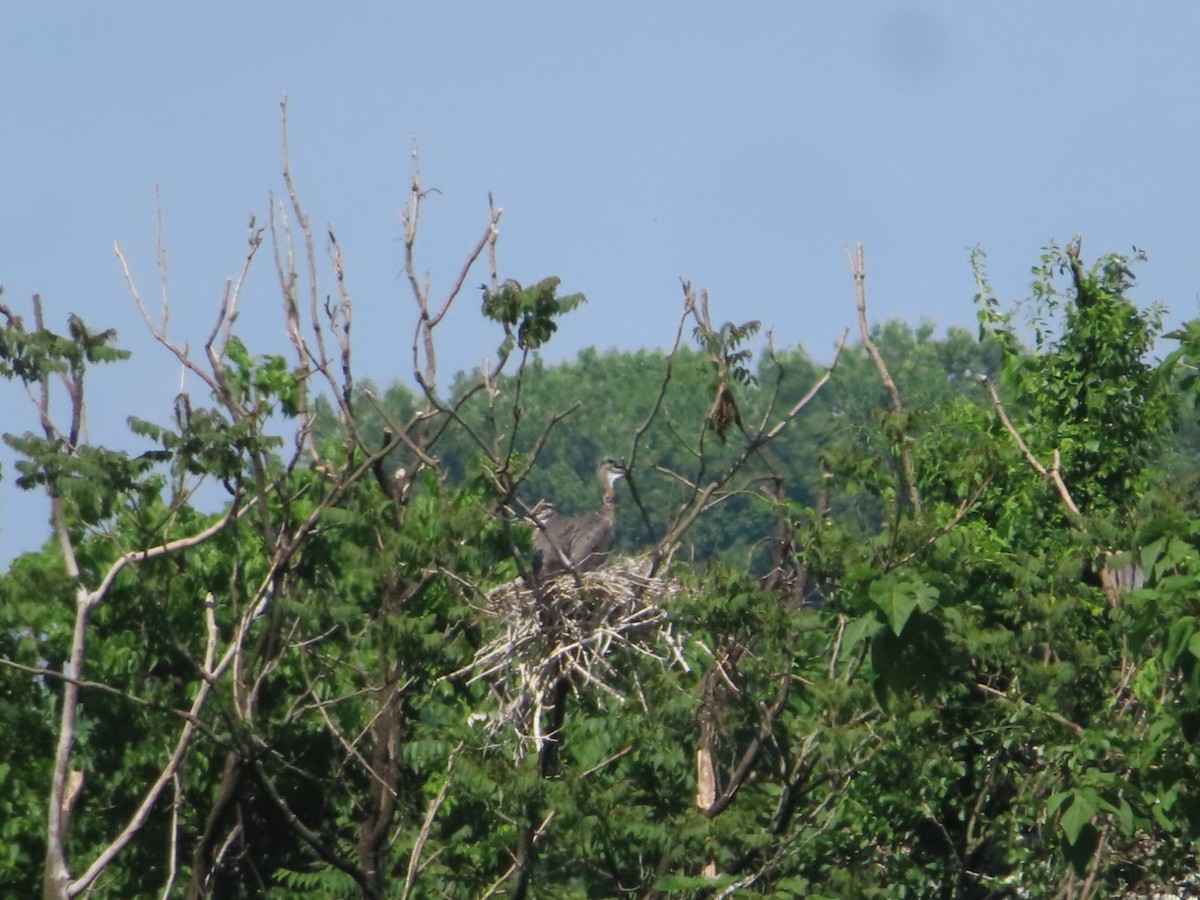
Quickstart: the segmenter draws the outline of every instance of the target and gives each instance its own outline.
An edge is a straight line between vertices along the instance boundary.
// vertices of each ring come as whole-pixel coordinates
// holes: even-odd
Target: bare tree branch
[[[214,686],[212,681],[201,679],[187,719],[181,730],[170,758],[148,790],[124,829],[95,859],[92,864],[79,878],[71,882],[66,892],[67,896],[75,896],[87,890],[96,879],[147,821],[164,788],[175,780],[179,768],[190,747],[199,714],[205,705]],[[204,668],[211,671],[216,651],[216,631],[210,631],[205,649]],[[205,600],[206,610],[210,609],[215,601],[210,593]]]
[[[866,308],[865,271],[863,246],[861,242],[857,244],[856,255],[852,255],[847,246],[846,252],[855,284],[856,304],[861,340],[875,364],[881,379],[891,399],[894,411],[903,418],[904,408],[899,391],[877,346],[871,337]],[[919,522],[922,518],[922,506],[913,459],[911,438],[905,433],[901,438],[901,459],[905,484],[914,517]]]
[[[460,742],[450,754],[444,779],[437,795],[430,801],[420,830],[415,841],[407,869],[404,890],[402,896],[403,900],[408,900],[412,895],[420,869],[420,859],[430,834],[434,820],[438,811],[444,803],[449,791],[452,781],[453,766],[459,752],[464,745]]]
[[[1041,463],[1030,449],[1009,417],[994,385],[986,375],[980,374],[978,379],[984,387],[1003,425],[1031,467],[1043,478],[1053,483],[1066,509],[1075,523],[1081,526],[1082,514],[1072,497],[1061,473],[1061,456],[1057,447],[1053,452],[1052,466],[1048,468]]]

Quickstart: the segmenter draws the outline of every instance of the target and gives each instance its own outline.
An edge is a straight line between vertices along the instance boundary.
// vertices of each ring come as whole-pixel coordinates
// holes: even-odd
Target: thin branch
[[[897,568],[908,563],[924,550],[935,543],[938,539],[950,533],[961,521],[982,496],[991,483],[991,478],[984,478],[980,484],[970,496],[964,499],[949,520],[933,534],[921,545],[899,560],[889,564],[888,569]]]
[[[97,878],[147,821],[165,786],[174,781],[184,758],[190,747],[200,714],[215,686],[213,681],[202,680],[199,684],[186,721],[182,728],[171,756],[122,831],[95,859],[90,867],[77,879],[70,883],[67,893],[71,896],[84,892]],[[205,655],[205,669],[210,671],[216,650],[216,631],[210,631],[206,642]],[[206,610],[214,604],[213,597],[210,593],[205,600]]]
[[[1101,831],[1100,836],[1093,854],[1088,874],[1079,893],[1079,900],[1090,900],[1095,889],[1097,876],[1100,874],[1101,862],[1107,849],[1113,822],[1112,816],[1107,816]]]
[[[172,779],[174,790],[174,799],[172,803],[170,833],[167,864],[168,876],[161,896],[163,900],[169,900],[173,886],[177,876],[178,864],[179,815],[182,805],[182,781],[178,772],[175,772]]]
[[[315,702],[308,707],[316,709],[321,717],[327,729],[345,749],[348,755],[354,759],[380,787],[394,798],[398,797],[397,791],[385,778],[376,771],[352,742],[346,738],[333,721],[328,712],[328,707],[339,701],[332,701],[322,702],[317,699],[306,668],[302,667],[303,673],[307,682],[308,691],[313,697]]]
[[[631,753],[634,749],[633,745],[627,745],[626,747],[602,761],[579,774],[578,779],[583,779],[606,767]]]
[[[1070,730],[1077,735],[1082,735],[1085,729],[1078,724],[1053,711],[1043,709],[1020,697],[1013,697],[1006,693],[981,682],[977,682],[975,686],[980,692],[1006,701],[1017,706],[1029,709],[1056,722]]]
[[[515,860],[510,866],[493,884],[485,893],[481,895],[480,900],[484,900],[495,895],[501,887],[517,869],[520,864],[520,860]],[[543,837],[547,828],[556,816],[556,810],[551,810],[543,819],[539,826],[534,830],[530,842],[536,846],[537,842]]]
[[[704,484],[704,457],[702,443],[698,455],[701,460],[701,473],[692,480],[686,479],[676,473],[658,469],[690,486],[693,494],[681,503],[675,518],[667,527],[665,536],[657,543],[662,557],[662,547],[669,552],[700,515],[714,504],[725,500],[730,495],[723,490],[738,474],[753,455],[758,454],[806,407],[830,378],[839,361],[847,337],[844,333],[833,360],[824,373],[786,415],[768,431],[760,430],[751,434],[744,431],[745,441],[741,452],[722,470]],[[706,294],[702,293],[698,301],[689,283],[683,282],[685,303],[676,340],[677,347],[683,325],[688,316],[695,317],[701,328],[711,327]],[[663,380],[654,409],[637,433],[639,437],[649,426],[665,395],[667,378]],[[633,477],[627,479],[631,490],[640,504]],[[635,437],[634,452],[637,446]]]
[[[241,507],[237,502],[231,503],[224,516],[205,529],[195,534],[163,543],[154,547],[125,553],[112,564],[98,587],[88,595],[88,603],[94,606],[104,599],[119,573],[128,565],[164,556],[177,551],[195,547],[213,537],[257,504],[255,500]]]
[[[836,682],[836,673],[837,661],[840,654],[847,621],[846,617],[843,613],[839,613],[837,631],[834,645],[830,654],[830,658],[828,666],[828,677],[831,682]]]
[[[765,435],[767,440],[772,440],[809,404],[830,379],[839,360],[849,334],[849,327],[843,333],[835,348],[834,359],[823,374],[788,412],[786,416],[778,421],[775,426]]]
[[[786,705],[790,690],[791,679],[789,672],[779,677],[776,697],[771,706],[765,709],[757,732],[744,751],[724,790],[712,805],[702,812],[707,818],[712,819],[721,814],[729,806],[749,775],[752,767],[765,740],[770,733],[776,719]]]
[[[430,802],[420,830],[415,841],[407,870],[404,891],[401,897],[405,900],[411,897],[420,869],[420,858],[429,837],[436,814],[445,801],[452,781],[451,777],[454,763],[463,746],[461,741],[450,754],[443,783],[437,795]]]
[[[405,255],[404,270],[419,311],[411,346],[414,378],[428,396],[435,392],[437,366],[434,330],[442,321],[459,295],[471,270],[484,251],[488,250],[493,286],[496,280],[495,246],[499,236],[498,224],[504,209],[495,206],[492,198],[489,194],[489,220],[481,237],[465,258],[457,278],[436,312],[431,312],[429,299],[430,289],[428,274],[423,285],[417,277],[415,249],[422,201],[429,192],[421,187],[418,151],[414,143],[412,154],[413,171],[410,183],[410,199],[402,215],[405,232]],[[502,358],[497,365],[494,374],[505,364]],[[421,364],[422,352],[424,356],[424,368]]]
[[[1082,514],[1072,497],[1062,476],[1060,451],[1056,448],[1053,452],[1053,461],[1050,468],[1045,467],[1032,452],[1007,414],[994,385],[986,375],[980,374],[978,379],[984,387],[1004,427],[1033,469],[1043,478],[1051,481],[1055,486],[1064,505],[1077,525],[1081,525]]]
[[[147,328],[156,341],[165,347],[188,370],[199,377],[212,391],[217,392],[217,384],[208,373],[191,360],[186,347],[181,347],[170,340],[167,335],[167,326],[170,314],[164,309],[160,325],[155,323],[142,298],[128,262],[119,243],[114,242],[113,249],[120,263],[130,293],[146,323]]]
[[[305,239],[305,252],[308,269],[311,322],[320,357],[323,361],[328,359],[325,349],[323,333],[319,325],[319,307],[318,284],[313,235],[309,220],[300,204],[298,194],[292,177],[288,139],[287,98],[285,94],[280,103],[280,136],[282,160],[282,175],[287,193],[298,224]]]
[[[877,346],[871,337],[866,308],[865,271],[863,245],[860,241],[856,246],[856,255],[852,255],[848,246],[846,252],[855,284],[856,304],[861,340],[875,364],[876,368],[891,399],[894,411],[903,419],[904,407],[897,387]],[[907,490],[914,517],[920,522],[922,515],[922,507],[914,465],[911,440],[906,431],[901,439],[901,461]]]
[[[485,248],[494,244],[499,234],[498,223],[504,209],[493,206],[490,210],[490,217],[489,222],[483,234],[475,246],[468,254],[460,270],[458,277],[444,300],[440,310],[428,321],[428,327],[430,331],[440,323],[459,294],[471,269]]]
[[[351,349],[350,334],[352,319],[353,304],[349,290],[345,280],[345,267],[342,251],[333,230],[328,228],[329,252],[334,269],[340,301],[336,307],[327,302],[325,311],[330,330],[339,346],[342,375],[342,381],[338,394],[345,413],[344,425],[353,435],[355,431],[351,405],[354,383],[351,367]]]
[[[741,453],[705,487],[699,490],[696,496],[692,498],[669,528],[661,543],[668,546],[677,541],[709,504],[714,495],[733,479],[750,457],[781,432],[787,422],[796,416],[828,381],[840,358],[843,342],[839,344],[837,354],[823,375],[819,378],[814,386],[792,409],[784,420],[767,433],[753,435],[745,444]]]
[[[9,659],[0,658],[0,665],[18,671],[41,678],[46,678],[66,684],[71,684],[83,690],[92,690],[110,695],[143,707],[171,713],[186,718],[187,712],[174,709],[125,691],[103,682],[74,678],[60,671],[46,667],[26,665]]]
[[[248,768],[293,831],[323,860],[351,877],[356,883],[364,896],[370,900],[382,900],[381,896],[366,873],[326,844],[319,834],[306,826],[288,804],[275,785],[263,770],[261,764],[256,758],[249,762]]]

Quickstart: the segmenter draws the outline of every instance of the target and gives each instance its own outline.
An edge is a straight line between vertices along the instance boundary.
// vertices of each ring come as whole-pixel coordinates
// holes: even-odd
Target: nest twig
[[[520,754],[530,742],[539,748],[546,738],[545,720],[555,686],[565,677],[578,695],[591,688],[623,703],[627,698],[614,684],[617,673],[613,657],[626,653],[640,654],[668,665],[688,666],[683,655],[684,638],[674,632],[662,606],[682,590],[678,580],[650,574],[650,558],[620,559],[603,568],[575,576],[569,572],[534,587],[519,579],[496,588],[487,594],[487,607],[482,611],[503,626],[500,634],[478,650],[471,664],[451,676],[466,676],[469,683],[488,680],[498,703],[494,712],[476,717],[492,733],[512,727],[522,739]]]

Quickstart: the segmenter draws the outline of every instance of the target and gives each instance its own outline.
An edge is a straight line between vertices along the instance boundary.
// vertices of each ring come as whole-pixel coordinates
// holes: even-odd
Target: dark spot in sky
[[[889,11],[877,24],[873,38],[877,57],[888,78],[907,85],[923,87],[934,83],[947,64],[950,52],[950,45],[944,21],[935,14],[919,9]]]

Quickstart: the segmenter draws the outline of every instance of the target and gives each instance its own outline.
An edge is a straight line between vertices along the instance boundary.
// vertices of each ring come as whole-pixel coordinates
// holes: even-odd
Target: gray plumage
[[[533,538],[533,565],[535,574],[542,579],[553,577],[573,570],[579,573],[594,570],[604,563],[613,547],[615,536],[615,482],[625,474],[623,466],[608,457],[600,463],[597,473],[602,489],[602,509],[579,517],[560,516],[549,503],[540,504],[541,513],[536,516],[539,523]]]

